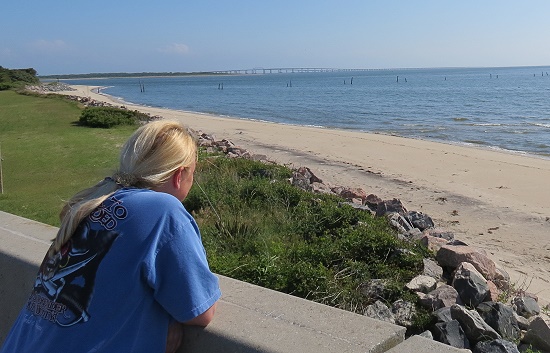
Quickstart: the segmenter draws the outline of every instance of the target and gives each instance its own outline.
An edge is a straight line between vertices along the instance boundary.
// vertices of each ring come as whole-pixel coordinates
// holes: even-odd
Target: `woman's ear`
[[[172,181],[173,185],[176,189],[179,189],[181,186],[182,179],[183,177],[184,167],[179,167],[174,173],[172,177]]]

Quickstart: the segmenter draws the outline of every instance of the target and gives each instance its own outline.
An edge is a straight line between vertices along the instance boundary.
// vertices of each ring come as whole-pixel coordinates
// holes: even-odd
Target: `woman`
[[[66,203],[60,215],[61,227],[42,264],[31,295],[6,340],[1,352],[71,352],[174,352],[181,341],[181,324],[206,326],[212,319],[220,293],[217,278],[209,269],[197,224],[181,203],[191,189],[197,157],[196,142],[183,126],[176,122],[156,121],[140,127],[122,147],[118,172],[95,185],[78,193]]]

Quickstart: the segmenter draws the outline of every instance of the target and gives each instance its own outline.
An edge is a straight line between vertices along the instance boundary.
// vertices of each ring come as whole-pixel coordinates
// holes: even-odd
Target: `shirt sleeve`
[[[217,276],[210,271],[205,252],[196,223],[191,219],[184,222],[179,222],[170,239],[161,246],[156,255],[150,274],[149,282],[154,291],[154,297],[160,305],[178,321],[183,322],[193,319],[206,311],[220,298],[221,294]]]

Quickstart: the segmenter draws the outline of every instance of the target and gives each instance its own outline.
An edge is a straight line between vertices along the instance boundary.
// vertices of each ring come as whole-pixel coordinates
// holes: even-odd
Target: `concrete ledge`
[[[411,353],[415,352],[430,353],[459,353],[472,352],[468,349],[460,349],[446,345],[436,341],[419,336],[412,336],[406,340],[402,343],[386,352],[389,353]]]
[[[461,352],[452,348],[433,341],[414,338],[404,342],[405,328],[260,287],[219,275],[222,294],[214,321],[206,328],[188,327],[180,352],[241,352],[245,353],[264,352],[310,352],[320,353],[337,352],[362,353],[366,352],[379,353],[388,351],[393,353],[410,352]],[[0,343],[4,340],[20,310],[28,298],[40,263],[58,229],[0,211],[0,302],[4,305],[0,324]]]
[[[219,351],[220,345],[212,338],[230,340],[238,343],[243,347],[237,352],[296,352],[298,346],[302,352],[384,352],[403,341],[405,332],[405,328],[309,301],[225,277],[220,276],[220,285],[224,294],[218,306],[218,312],[213,322],[205,330],[197,330],[185,345],[186,351]]]

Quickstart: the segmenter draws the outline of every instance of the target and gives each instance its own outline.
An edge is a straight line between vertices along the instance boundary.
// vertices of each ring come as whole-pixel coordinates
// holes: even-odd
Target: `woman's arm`
[[[169,327],[167,338],[167,344],[165,352],[168,353],[175,353],[182,343],[184,331],[183,325],[192,325],[206,327],[211,321],[214,315],[216,309],[217,303],[216,301],[207,311],[200,315],[186,322],[182,323],[176,321],[172,323]]]
[[[182,324],[189,325],[201,326],[205,327],[211,322],[214,316],[216,310],[217,302],[215,302],[209,309],[200,315],[188,321]]]

